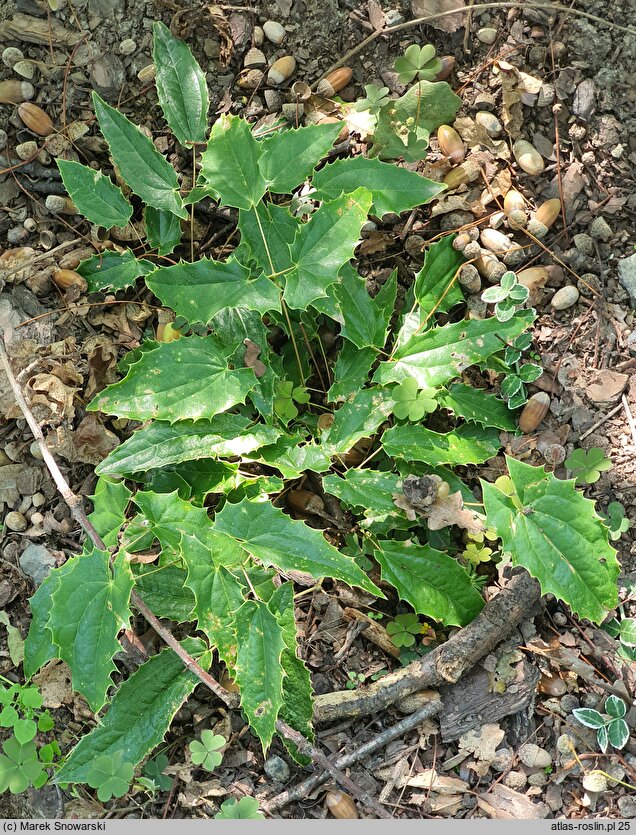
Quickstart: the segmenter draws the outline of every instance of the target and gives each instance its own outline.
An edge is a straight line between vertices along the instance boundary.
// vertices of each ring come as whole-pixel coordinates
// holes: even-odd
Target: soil
[[[488,157],[489,175],[504,171],[533,205],[561,195],[568,227],[559,220],[533,258],[554,268],[538,304],[534,345],[545,371],[534,388],[551,394],[550,412],[541,432],[522,443],[508,437],[508,451],[540,464],[542,443],[602,449],[614,466],[584,491],[604,511],[611,501],[621,502],[632,527],[618,542],[624,615],[636,616],[636,422],[636,300],[619,281],[618,263],[634,254],[636,198],[636,36],[571,14],[554,17],[521,3],[513,9],[475,10],[454,33],[421,26],[381,37],[352,58],[353,80],[340,94],[346,102],[363,96],[363,86],[374,82],[402,92],[392,62],[412,42],[434,42],[439,54],[454,56],[457,64],[449,82],[465,101],[458,117],[472,119],[478,110],[490,110],[502,118],[501,75],[495,62],[503,60],[537,81],[520,104],[516,138],[530,139],[544,156],[545,171],[534,178],[523,173],[505,153]],[[395,24],[413,18],[410,3],[280,0],[239,5],[113,0],[7,0],[0,0],[0,24],[18,13],[57,22],[74,35],[74,45],[30,42],[28,29],[0,45],[20,48],[34,70],[35,100],[57,124],[86,123],[89,132],[75,140],[85,160],[107,163],[106,147],[94,128],[89,94],[93,88],[143,126],[187,179],[189,162],[167,136],[152,83],[137,76],[151,61],[151,23],[161,19],[189,43],[207,76],[213,113],[233,112],[261,122],[277,112],[285,97],[236,87],[246,51],[255,43],[254,27],[273,19],[285,26],[286,36],[280,47],[266,40],[261,47],[269,61],[286,53],[297,59],[296,79],[312,83],[370,34],[383,14]],[[153,330],[157,311],[134,293],[95,299],[55,287],[50,276],[65,254],[86,245],[90,229],[79,217],[51,214],[43,203],[47,195],[63,193],[52,159],[44,155],[39,162],[0,176],[0,252],[20,246],[34,249],[35,265],[0,273],[0,322],[17,370],[38,368],[49,402],[38,417],[53,426],[48,438],[76,492],[89,497],[95,485],[94,467],[117,442],[118,422],[102,425],[83,411],[94,392],[115,378],[114,360]],[[635,782],[636,746],[632,741],[622,755],[603,758],[600,764],[616,778],[603,793],[584,791],[581,766],[557,748],[557,739],[567,731],[596,751],[583,729],[572,725],[572,708],[598,705],[602,692],[566,671],[560,679],[547,661],[532,657],[543,675],[544,689],[509,723],[492,759],[474,751],[457,760],[457,775],[467,788],[454,788],[452,804],[434,791],[409,787],[403,776],[419,775],[441,763],[449,770],[459,748],[429,721],[352,769],[353,780],[400,816],[501,816],[512,807],[514,817],[636,817],[636,802],[616,781]],[[33,592],[33,565],[60,564],[79,547],[80,536],[31,442],[31,438],[0,381],[1,510],[21,512],[29,522],[26,531],[0,531],[0,606],[25,636],[30,616],[26,600]],[[264,772],[262,755],[237,716],[224,717],[200,687],[178,715],[168,754],[183,759],[183,737],[222,722],[235,740],[214,780],[175,781],[175,792],[125,798],[112,809],[142,817],[211,817],[226,796],[272,796],[284,788],[271,757]],[[357,602],[321,593],[304,609],[305,653],[317,693],[345,688],[348,672],[368,676],[384,667],[388,659],[360,635],[337,657],[350,631],[342,609]],[[411,237],[428,238],[496,210],[494,201],[467,217],[486,190],[481,182],[461,191],[452,212],[425,208],[408,218],[386,218],[378,227],[385,245],[364,260],[370,285],[395,264],[406,284],[421,264]],[[574,621],[550,600],[535,621],[521,626],[522,641],[540,638],[591,657],[606,679],[616,673],[615,642]],[[331,752],[362,743],[401,717],[396,710],[319,732],[318,739]],[[48,788],[31,794],[28,816],[98,816],[105,811],[87,795],[81,804]],[[66,696],[54,711],[64,746],[90,719],[86,707]],[[589,0],[581,9],[622,26],[633,24],[634,0]],[[33,138],[10,106],[0,105],[0,122],[9,137],[0,158]],[[288,817],[326,817],[322,793],[283,809]],[[528,740],[549,753],[551,772],[518,761],[520,745]],[[577,284],[582,296],[577,304],[557,313],[548,302],[564,285]],[[0,638],[0,674],[19,677],[7,652],[4,631]],[[566,695],[550,695],[544,682],[551,677],[567,683]],[[622,675],[632,697],[636,670],[627,664]],[[477,730],[483,748],[496,732],[486,723]],[[21,797],[3,816],[27,817]],[[496,29],[494,43],[483,43],[476,35],[482,29]],[[211,241],[218,230],[213,217],[201,219]],[[429,173],[441,162],[433,141]],[[61,378],[66,388],[58,400],[51,387]],[[0,79],[18,77],[4,63]],[[283,747],[276,743],[271,754],[286,758]],[[68,142],[58,153],[73,156]],[[555,155],[555,126],[561,143]],[[363,146],[353,137],[353,152]]]

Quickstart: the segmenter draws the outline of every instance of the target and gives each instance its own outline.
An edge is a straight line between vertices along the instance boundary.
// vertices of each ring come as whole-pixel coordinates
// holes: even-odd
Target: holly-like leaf
[[[371,347],[382,348],[386,341],[389,324],[394,309],[397,286],[397,269],[392,273],[373,300],[367,290],[365,281],[350,264],[345,264],[337,281],[332,288],[335,297],[339,302],[343,317],[341,331],[341,336],[352,342],[359,348]]]
[[[187,670],[177,655],[171,649],[167,648],[141,666],[120,686],[112,701],[108,711],[97,726],[88,734],[82,737],[55,776],[55,783],[85,783],[94,760],[101,755],[113,756],[118,752],[122,753],[124,761],[135,765],[142,761],[162,740],[176,712],[200,681],[195,674]],[[185,650],[193,656],[204,669],[208,669],[211,659],[210,654],[206,652],[202,641],[198,639],[187,639],[181,643]]]
[[[329,457],[320,445],[313,443],[302,443],[305,439],[301,436],[295,435],[287,435],[272,445],[263,447],[255,453],[245,456],[250,460],[261,462],[278,469],[285,478],[297,478],[308,469],[319,474],[330,468],[331,462]]]
[[[326,492],[336,496],[343,502],[351,507],[367,509],[377,513],[396,513],[397,509],[393,499],[393,494],[398,492],[398,487],[401,477],[393,473],[369,470],[348,469],[343,478],[336,475],[328,475],[323,478],[323,486]]]
[[[154,22],[153,27],[153,60],[156,70],[156,86],[159,102],[165,118],[172,131],[182,145],[187,146],[205,141],[207,126],[207,116],[209,103],[207,86],[205,76],[186,43],[174,37],[168,28],[162,22]]]
[[[133,583],[133,578],[124,553],[118,554],[111,567],[109,553],[93,548],[90,552],[70,559],[56,571],[58,578],[57,588],[53,592],[49,620],[47,626],[51,633],[53,642],[59,649],[59,657],[68,663],[73,675],[73,689],[82,693],[94,712],[98,712],[106,700],[106,691],[112,682],[110,676],[116,668],[112,658],[121,648],[117,638],[118,631],[127,626],[131,615],[128,605]]]
[[[400,597],[411,605],[416,613],[437,619],[446,625],[464,626],[475,618],[483,606],[483,600],[471,583],[469,575],[455,559],[426,545],[420,546],[411,543],[385,541],[380,543],[381,548],[374,553],[382,569],[382,578],[395,587]]]
[[[322,435],[322,448],[327,455],[331,456],[344,454],[358,441],[364,438],[372,436],[391,412],[394,404],[392,399],[384,390],[377,388],[359,390],[352,399],[344,403],[335,414],[333,425]]]
[[[135,590],[153,613],[159,617],[167,618],[182,623],[193,621],[195,617],[193,610],[195,603],[194,595],[190,589],[185,586],[187,576],[186,571],[176,566],[166,565],[162,566],[160,571],[154,564],[138,564],[133,566],[133,573],[135,580]]]
[[[237,504],[226,504],[216,516],[214,523],[214,529],[231,537],[248,553],[260,560],[263,564],[273,566],[283,571],[293,570],[306,572],[316,579],[329,577],[340,580],[352,586],[357,586],[379,596],[383,595],[351,558],[344,555],[326,541],[321,533],[299,521],[295,521],[268,502],[255,502],[244,500]]]
[[[125,511],[132,494],[123,481],[116,482],[105,478],[99,478],[94,493],[90,498],[93,504],[93,511],[89,516],[90,521],[102,539],[107,548],[112,548],[117,544],[119,532],[126,519]]]
[[[358,349],[353,343],[346,341],[339,353],[333,372],[333,383],[327,394],[329,402],[339,402],[352,396],[363,387],[369,375],[372,366],[377,357],[376,351],[372,348]]]
[[[238,228],[242,241],[233,254],[242,263],[256,262],[257,266],[268,274],[280,274],[292,267],[290,248],[299,230],[300,221],[291,215],[287,207],[271,203],[260,202],[251,210],[240,210],[239,215]]]
[[[445,185],[426,179],[417,173],[402,167],[359,156],[354,158],[337,160],[314,174],[312,184],[317,190],[319,199],[331,200],[354,191],[361,184],[373,194],[373,202],[370,212],[380,218],[387,213],[398,214],[429,202],[445,190]]]
[[[140,359],[132,364],[123,380],[108,387],[89,403],[88,409],[138,420],[156,419],[173,423],[179,420],[211,418],[243,401],[256,381],[253,370],[248,368],[230,369],[226,358],[211,337],[192,336],[169,343],[163,343],[141,354]]]
[[[465,424],[447,433],[438,433],[419,425],[406,424],[392,427],[385,432],[382,438],[383,448],[388,455],[402,458],[407,461],[423,462],[433,466],[448,464],[453,465],[482,463],[496,455],[501,446],[498,431],[471,424]]]
[[[534,317],[533,311],[519,311],[508,323],[501,323],[494,318],[483,320],[468,320],[436,327],[412,336],[396,350],[391,361],[381,363],[373,378],[380,384],[400,382],[408,376],[413,376],[421,387],[435,387],[446,384],[468,367],[484,360],[501,349],[503,340],[512,339],[528,328]]]
[[[223,308],[243,307],[263,313],[272,310],[280,311],[280,292],[274,283],[262,274],[253,280],[250,276],[250,271],[231,257],[226,262],[217,262],[211,259],[204,259],[191,263],[182,261],[174,266],[158,268],[146,277],[146,284],[161,301],[190,322],[208,323]]]
[[[252,425],[249,419],[240,415],[220,414],[209,420],[181,421],[171,424],[156,420],[146,427],[138,430],[123,444],[118,447],[96,467],[97,474],[125,475],[157,469],[185,461],[208,458],[241,456],[265,445],[274,443],[282,433],[275,427],[258,424]]]
[[[328,152],[341,129],[341,124],[327,124],[313,125],[277,133],[261,142],[262,154],[259,163],[261,172],[267,182],[268,191],[278,194],[289,194],[309,176],[316,165]],[[356,185],[350,191],[356,189]]]
[[[159,210],[147,205],[144,210],[144,222],[148,244],[160,256],[171,254],[180,243],[182,234],[180,218],[172,213],[164,210]]]
[[[451,410],[458,416],[486,427],[492,427],[509,431],[515,431],[516,425],[514,414],[503,401],[482,389],[478,389],[463,383],[456,383],[449,386],[448,391],[443,391],[438,394],[437,398],[440,405]]]
[[[619,569],[615,550],[609,545],[607,530],[595,512],[593,503],[576,491],[573,480],[560,480],[540,467],[534,467],[507,457],[509,474],[517,496],[509,497],[492,484],[481,481],[488,523],[502,540],[504,550],[511,553],[513,565],[521,565],[539,581],[543,594],[551,593],[568,604],[574,613],[598,623],[618,604],[617,581]]]
[[[352,258],[359,239],[360,229],[366,221],[371,203],[371,193],[360,187],[354,192],[322,204],[309,221],[300,227],[291,249],[292,269],[285,277],[284,298],[290,308],[305,309],[315,300],[327,295],[327,288],[335,282],[343,265]]]
[[[56,162],[61,174],[64,186],[81,214],[85,216],[91,223],[110,229],[114,226],[126,226],[132,214],[132,206],[124,197],[122,191],[100,172],[74,161],[57,158]]]
[[[93,92],[93,103],[102,133],[108,144],[111,155],[124,180],[133,192],[139,196],[146,204],[158,209],[163,209],[185,219],[187,215],[179,195],[179,186],[175,170],[157,150],[151,140],[121,113],[107,104],[97,93]]]
[[[106,289],[121,290],[133,285],[138,277],[145,275],[155,269],[155,265],[150,261],[136,258],[129,249],[122,253],[112,252],[104,252],[82,261],[76,271],[86,279],[89,293]]]
[[[236,625],[238,650],[234,676],[241,694],[241,706],[248,718],[251,727],[258,736],[265,752],[269,748],[275,729],[275,724],[283,704],[283,671],[281,656],[285,646],[281,627],[276,618],[262,601],[246,601],[236,613]]]
[[[207,146],[201,157],[201,171],[200,178],[205,191],[219,201],[223,205],[243,209],[249,209],[256,205],[264,195],[267,188],[267,182],[259,167],[259,161],[263,154],[262,145],[254,137],[247,122],[237,117],[223,115],[213,124]]]
[[[32,618],[24,646],[24,656],[23,667],[25,676],[28,680],[47,662],[58,657],[58,648],[53,642],[52,634],[48,627],[52,603],[52,594],[57,588],[59,581],[58,572],[52,571],[44,580],[29,601]]]
[[[428,323],[433,324],[431,313],[435,310],[445,312],[459,302],[463,301],[464,297],[456,278],[459,267],[464,261],[462,254],[453,248],[452,243],[455,236],[449,234],[433,244],[426,250],[423,266],[416,276],[414,288],[415,296],[420,308],[420,325],[428,317]]]

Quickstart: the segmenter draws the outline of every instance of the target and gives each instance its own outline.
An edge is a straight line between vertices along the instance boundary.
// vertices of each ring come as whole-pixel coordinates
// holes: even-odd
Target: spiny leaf
[[[97,474],[128,475],[200,458],[229,457],[240,456],[267,444],[274,443],[282,433],[278,428],[258,424],[251,426],[249,418],[232,414],[220,414],[209,420],[191,421],[179,421],[173,424],[157,421],[137,431],[125,442],[114,450],[96,469]]]
[[[276,443],[269,446],[264,446],[255,453],[245,456],[251,460],[262,462],[279,470],[285,478],[297,478],[308,469],[319,474],[329,469],[331,465],[330,457],[317,443],[302,443],[305,439],[300,436],[286,436],[279,439]]]
[[[442,406],[451,410],[458,416],[480,424],[486,427],[493,427],[509,431],[515,431],[516,425],[514,414],[502,400],[491,394],[463,383],[457,383],[449,386],[448,391],[439,393],[437,399]]]
[[[464,297],[456,278],[457,270],[464,261],[463,255],[452,247],[455,235],[448,235],[430,246],[425,252],[424,262],[422,268],[416,275],[414,289],[415,297],[420,309],[420,322],[424,321],[434,309],[444,313],[459,302],[463,301]],[[430,317],[428,321],[432,326],[433,321]]]
[[[314,167],[329,151],[341,128],[340,123],[331,124],[313,125],[278,133],[262,141],[262,155],[259,162],[260,169],[267,182],[267,187],[270,192],[280,194],[289,194],[310,175]],[[356,184],[348,191],[354,191]]]
[[[322,447],[327,455],[331,456],[344,454],[358,441],[364,438],[372,436],[381,424],[390,414],[393,407],[393,399],[384,391],[377,387],[358,391],[351,400],[347,401],[336,411],[333,424],[322,436]]]
[[[351,342],[346,341],[338,355],[333,373],[333,382],[327,394],[329,402],[339,402],[353,396],[366,382],[372,366],[377,357],[376,351],[372,348],[359,349]]]
[[[146,284],[162,302],[191,323],[200,322],[207,323],[223,308],[243,307],[263,313],[272,310],[280,310],[279,290],[273,282],[262,275],[252,279],[248,269],[231,257],[226,262],[217,262],[211,259],[204,259],[191,263],[182,261],[174,266],[158,268],[146,277]]]
[[[127,625],[131,615],[128,605],[133,579],[126,557],[120,553],[111,567],[109,553],[94,548],[89,552],[71,559],[56,571],[58,578],[57,588],[53,591],[50,617],[47,626],[51,633],[53,642],[59,649],[59,656],[68,663],[73,675],[73,688],[84,695],[93,710],[98,712],[106,700],[106,692],[111,683],[111,674],[116,668],[112,660],[115,653],[121,650],[117,637],[118,632]]]
[[[434,466],[446,464],[456,465],[461,464],[476,464],[481,463],[496,455],[501,446],[498,431],[471,424],[465,424],[447,433],[438,433],[419,425],[406,424],[392,427],[385,432],[382,438],[383,448],[388,455],[402,458],[407,461],[419,461]]]
[[[164,565],[159,571],[154,564],[145,565],[133,565],[133,573],[135,580],[135,590],[153,613],[157,616],[170,619],[180,623],[190,622],[195,619],[194,611],[195,599],[190,589],[185,586],[187,574],[183,569],[176,566]]]
[[[121,751],[125,761],[135,765],[142,761],[162,740],[176,712],[200,681],[195,674],[187,670],[177,655],[171,649],[167,648],[137,669],[120,687],[113,699],[108,711],[95,728],[80,740],[56,775],[55,783],[85,783],[93,761],[100,755],[112,756]],[[211,659],[200,639],[187,639],[181,643],[185,650],[196,658],[204,669],[208,669]]]
[[[271,565],[284,571],[292,570],[305,571],[315,578],[330,577],[364,589],[379,596],[383,595],[361,570],[354,561],[329,544],[320,532],[309,527],[302,522],[293,520],[270,503],[255,502],[244,500],[237,504],[226,504],[216,516],[213,529],[235,539],[241,547],[266,565]]]
[[[107,104],[97,93],[93,92],[93,103],[101,130],[108,144],[112,157],[127,185],[147,204],[157,209],[163,209],[185,219],[187,215],[179,195],[179,186],[175,170],[157,150],[151,140],[121,113]]]
[[[146,206],[144,210],[144,222],[148,243],[152,249],[156,249],[158,255],[170,255],[180,243],[182,234],[180,217],[170,212],[156,209],[151,206]]]
[[[174,37],[166,26],[160,22],[154,22],[153,27],[153,59],[156,70],[156,85],[159,102],[165,118],[174,134],[182,145],[187,146],[205,141],[207,126],[208,94],[205,76],[186,43]]]
[[[89,405],[87,409],[139,420],[156,419],[173,423],[179,420],[210,418],[244,401],[247,394],[257,381],[251,368],[230,369],[226,358],[211,337],[190,336],[171,343],[162,343],[157,347],[141,354],[139,360],[131,365],[125,378],[102,391]]]
[[[93,503],[93,511],[88,518],[102,539],[107,548],[111,548],[117,545],[119,532],[126,519],[125,511],[132,494],[124,482],[117,482],[104,478],[99,478],[94,493],[90,498]]]
[[[254,137],[247,122],[237,117],[222,115],[213,125],[207,146],[201,157],[201,169],[200,180],[206,192],[218,199],[222,205],[235,207],[241,209],[249,209],[256,205],[265,194],[267,183],[259,168],[259,161],[264,152],[262,146]]]
[[[24,660],[23,665],[25,677],[29,679],[48,661],[58,657],[58,648],[53,642],[51,632],[47,626],[50,616],[52,604],[52,594],[57,589],[59,582],[58,572],[53,571],[46,577],[29,601],[32,618],[24,647]]]
[[[100,172],[74,161],[57,158],[56,162],[61,174],[64,186],[81,214],[85,216],[91,223],[110,229],[114,226],[126,226],[132,214],[132,207],[124,197],[122,191]]]
[[[150,272],[155,269],[155,265],[150,261],[136,258],[129,249],[122,253],[112,252],[104,252],[82,261],[76,271],[87,280],[89,293],[106,289],[119,290],[133,285],[137,278]]]
[[[373,300],[367,290],[365,281],[350,264],[345,264],[336,283],[331,288],[342,309],[342,318],[341,336],[352,342],[359,348],[371,347],[382,348],[386,341],[389,324],[394,309],[397,287],[397,270],[394,270]]]
[[[398,487],[401,477],[393,473],[369,470],[350,469],[344,474],[344,478],[334,475],[329,475],[323,478],[323,486],[325,491],[337,497],[346,504],[352,507],[365,509],[381,513],[397,513],[398,509],[393,500],[393,494],[398,492]]]
[[[300,221],[291,215],[287,207],[261,201],[251,210],[240,210],[239,215],[238,227],[241,237],[241,241],[234,254],[241,263],[247,264],[254,260],[259,268],[269,274],[279,274],[292,267],[290,250],[300,226]]]
[[[381,218],[384,214],[391,213],[398,214],[429,202],[446,189],[444,185],[427,179],[416,173],[393,164],[384,163],[377,160],[360,156],[353,158],[341,159],[325,166],[313,175],[312,184],[317,190],[319,199],[334,199],[344,193],[352,193],[361,183],[373,194],[373,203],[370,212]]]
[[[534,467],[507,457],[507,464],[516,496],[507,496],[492,484],[482,481],[484,500],[488,521],[502,540],[503,548],[511,553],[513,565],[522,565],[539,581],[543,594],[551,593],[568,604],[575,614],[599,624],[618,603],[617,580],[619,569],[615,549],[609,545],[607,530],[595,512],[593,503],[575,489],[573,480],[560,480],[540,467]],[[521,503],[522,510],[516,505],[514,499]]]
[[[400,597],[411,605],[417,613],[434,618],[447,625],[463,626],[472,621],[483,607],[483,599],[470,583],[469,575],[453,558],[428,546],[418,546],[411,543],[386,542],[381,542],[381,548],[374,553],[381,566],[383,578],[396,588]]]
[[[251,728],[257,733],[265,752],[269,748],[275,729],[275,724],[283,704],[283,671],[281,656],[285,646],[281,626],[262,601],[246,601],[236,613],[236,627],[238,643],[237,663],[234,672],[241,696],[241,706],[248,718]]]

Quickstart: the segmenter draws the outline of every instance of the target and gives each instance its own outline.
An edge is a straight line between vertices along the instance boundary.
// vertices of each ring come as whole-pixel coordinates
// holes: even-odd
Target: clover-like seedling
[[[421,633],[422,626],[417,615],[412,613],[409,613],[396,616],[395,620],[391,622],[387,625],[387,631],[393,644],[397,647],[412,647],[415,643],[415,636]]]
[[[468,542],[462,554],[462,555],[468,562],[476,566],[483,562],[484,563],[491,561],[491,559],[494,553],[493,549],[474,542]]]
[[[613,465],[610,459],[606,458],[604,452],[601,448],[592,448],[588,450],[578,449],[573,450],[572,454],[564,461],[565,465],[571,472],[577,483],[593,484],[600,478],[600,473],[611,469]]]
[[[227,800],[222,804],[219,812],[215,815],[215,819],[263,819],[264,815],[258,810],[258,802],[254,797],[244,796],[238,802],[233,798]]]
[[[399,76],[400,83],[407,84],[416,79],[419,81],[424,80],[433,81],[443,66],[441,61],[435,57],[436,49],[431,43],[421,47],[412,43],[406,50],[403,56],[396,59],[394,67]]]
[[[102,802],[106,802],[113,797],[122,797],[127,793],[134,774],[134,766],[130,763],[125,761],[124,751],[118,751],[111,755],[102,755],[95,759],[90,768],[87,775],[87,782],[90,787],[97,789],[97,797]]]
[[[614,541],[620,539],[621,535],[630,529],[630,522],[625,516],[625,511],[624,506],[619,502],[615,501],[608,504],[607,513],[602,515],[609,530],[609,537]]]
[[[393,412],[394,416],[399,419],[407,419],[411,421],[419,421],[428,413],[435,411],[438,405],[435,399],[435,390],[427,387],[420,388],[415,378],[409,377],[393,389],[392,395],[395,401]]]
[[[609,744],[620,751],[629,741],[629,728],[624,718],[626,711],[625,701],[611,694],[605,702],[605,715],[592,708],[580,708],[572,710],[575,717],[582,725],[597,730],[597,741],[602,752],[606,754]]]
[[[274,410],[279,417],[288,422],[296,418],[299,413],[295,403],[300,404],[307,404],[310,400],[310,395],[303,386],[294,386],[293,382],[289,381],[280,381],[276,386],[276,397],[274,400]]]
[[[357,101],[354,109],[359,112],[368,111],[374,116],[391,100],[389,96],[389,88],[384,86],[380,87],[373,84],[369,84],[364,86],[366,97]]]
[[[4,755],[0,755],[0,795],[8,790],[13,794],[18,794],[25,791],[29,786],[40,787],[46,782],[47,776],[38,757],[36,746],[33,740],[22,745],[13,735],[3,743]]]
[[[168,757],[164,754],[159,754],[147,762],[143,770],[144,776],[154,783],[157,788],[164,790],[170,789],[172,784],[172,779],[169,775],[163,774],[169,763]]]
[[[189,745],[193,763],[201,766],[204,770],[212,771],[222,762],[223,754],[219,751],[226,743],[226,739],[220,735],[215,735],[210,729],[204,729],[201,735],[201,741],[194,740]]]
[[[512,318],[517,308],[521,306],[527,301],[529,293],[528,288],[520,284],[514,272],[508,270],[502,277],[499,284],[486,288],[481,295],[481,300],[488,304],[495,304],[495,316],[501,322],[505,322]]]

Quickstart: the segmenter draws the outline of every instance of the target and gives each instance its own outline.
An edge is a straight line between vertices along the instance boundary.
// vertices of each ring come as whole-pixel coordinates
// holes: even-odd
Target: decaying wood
[[[364,688],[353,691],[341,691],[318,696],[315,701],[314,720],[316,724],[322,724],[350,717],[369,715],[385,709],[399,699],[423,689],[445,683],[454,683],[479,660],[494,649],[523,619],[540,597],[539,583],[522,570],[513,576],[508,584],[498,595],[488,602],[480,614],[474,621],[426,656]]]
[[[8,40],[17,40],[37,44],[49,44],[67,46],[75,46],[83,37],[82,32],[74,32],[67,29],[53,18],[43,19],[20,13],[16,13],[13,18],[0,23],[0,42]]]
[[[363,636],[368,640],[375,644],[385,652],[399,659],[400,650],[391,640],[385,629],[376,622],[361,612],[351,607],[344,608],[344,618],[349,621],[354,620],[363,625]]]

